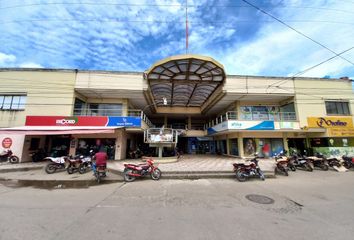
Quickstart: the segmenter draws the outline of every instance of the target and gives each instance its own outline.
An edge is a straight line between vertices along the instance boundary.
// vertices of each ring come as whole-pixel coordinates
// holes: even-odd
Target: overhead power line
[[[332,60],[333,59],[337,57],[337,55],[335,56],[333,56],[313,66],[299,72],[291,76],[290,78],[293,78],[302,75],[307,72],[327,62]],[[269,85],[267,89],[275,85],[278,87],[283,84],[286,84],[284,83],[290,80],[288,79],[284,79],[270,85]],[[354,47],[352,47],[339,53],[339,55],[343,54],[353,49],[354,49]],[[277,84],[279,85],[276,85]]]
[[[244,2],[265,14],[279,22],[292,30],[310,40],[323,48],[324,48],[331,52],[337,56],[338,56],[352,65],[354,65],[354,63],[340,55],[326,46],[314,39],[301,32],[278,18],[267,12],[262,9],[251,3],[246,0],[241,0]]]

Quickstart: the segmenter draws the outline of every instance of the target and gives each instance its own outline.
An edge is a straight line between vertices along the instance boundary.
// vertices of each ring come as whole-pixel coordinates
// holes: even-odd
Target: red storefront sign
[[[87,116],[70,117],[64,116],[27,116],[25,125],[28,126],[106,126],[108,122],[108,117],[106,116],[93,116],[95,117]]]
[[[5,148],[10,148],[12,145],[12,139],[10,138],[4,138],[2,142],[2,147]]]

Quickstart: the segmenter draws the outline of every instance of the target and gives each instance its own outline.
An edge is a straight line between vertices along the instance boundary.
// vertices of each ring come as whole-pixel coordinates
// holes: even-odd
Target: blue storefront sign
[[[107,126],[114,126],[131,127],[141,127],[141,118],[139,117],[113,117],[109,116]]]
[[[228,130],[275,130],[274,121],[245,121],[229,120],[229,121],[221,123],[208,129],[208,135],[211,135],[220,132]]]

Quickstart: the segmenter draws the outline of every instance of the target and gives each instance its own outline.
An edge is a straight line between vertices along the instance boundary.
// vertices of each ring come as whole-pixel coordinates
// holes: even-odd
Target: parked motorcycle
[[[39,149],[31,153],[30,154],[31,157],[33,162],[36,162],[44,160],[46,158],[47,154],[44,150],[45,149]]]
[[[352,157],[348,157],[350,156],[343,155],[342,158],[344,162],[343,161],[343,166],[348,169],[352,168],[353,166],[354,168],[354,158]]]
[[[68,174],[72,174],[77,171],[79,171],[79,168],[82,163],[82,159],[85,157],[82,155],[76,155],[74,158],[70,157],[68,159],[68,165],[66,169]]]
[[[328,171],[329,167],[328,163],[326,159],[322,154],[316,153],[316,155],[314,156],[307,157],[312,163],[314,167],[320,168],[321,169],[324,171]]]
[[[295,151],[294,151],[290,159],[291,168],[295,167],[296,169],[300,169],[312,172],[314,169],[314,167],[310,159],[306,159],[308,158],[306,156],[302,156]]]
[[[49,160],[50,162],[46,165],[45,169],[46,173],[50,174],[54,173],[58,170],[64,169],[67,168],[70,163],[69,162],[69,157],[65,156],[61,156],[63,157],[46,157],[45,160]]]
[[[253,177],[258,177],[262,180],[264,181],[265,179],[265,177],[261,169],[259,168],[258,163],[258,154],[255,154],[254,158],[248,161],[250,162],[249,164],[241,163],[235,163],[233,164],[234,168],[234,171],[238,180],[238,181],[243,182],[247,180],[248,178]]]
[[[130,182],[134,181],[137,177],[143,177],[149,174],[153,180],[159,180],[161,176],[161,171],[154,163],[153,159],[148,159],[147,158],[146,163],[135,165],[137,164],[124,164],[125,169],[124,170],[124,179],[126,182]]]
[[[92,168],[92,158],[90,157],[85,157],[83,158],[78,170],[80,174],[82,174],[86,173],[87,170]]]
[[[17,163],[19,162],[19,158],[15,155],[13,154],[12,150],[8,149],[3,150],[0,154],[0,162],[9,162],[13,164]]]
[[[107,176],[106,174],[107,170],[106,165],[96,165],[94,162],[92,165],[92,169],[94,173],[94,175],[98,184],[99,183],[103,180],[101,179]]]
[[[288,176],[288,168],[289,161],[287,157],[285,156],[285,152],[281,151],[280,153],[275,156],[276,166],[275,170],[276,172],[284,174],[286,176]]]

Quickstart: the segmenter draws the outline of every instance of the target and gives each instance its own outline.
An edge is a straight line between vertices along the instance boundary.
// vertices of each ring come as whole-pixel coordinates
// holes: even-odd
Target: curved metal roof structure
[[[145,72],[144,76],[148,81],[153,100],[156,106],[163,106],[162,98],[166,98],[169,106],[189,107],[198,107],[202,106],[218,87],[224,83],[225,79],[225,73],[223,65],[212,58],[204,56],[188,54],[169,57],[154,64],[150,69]]]

